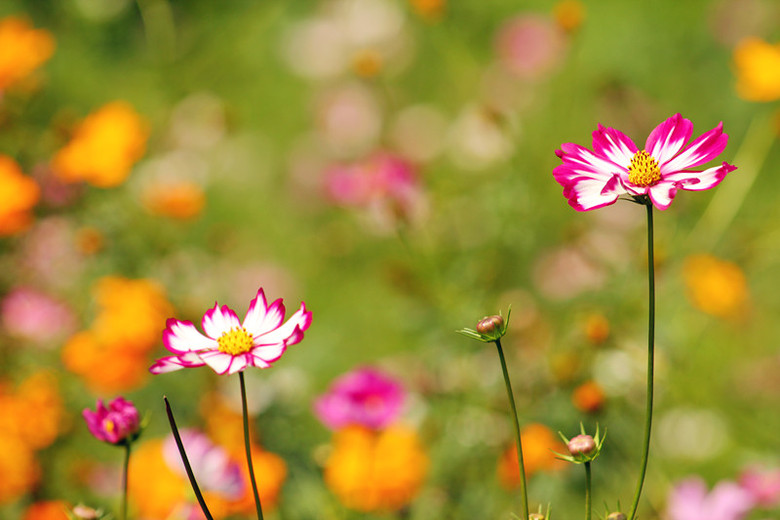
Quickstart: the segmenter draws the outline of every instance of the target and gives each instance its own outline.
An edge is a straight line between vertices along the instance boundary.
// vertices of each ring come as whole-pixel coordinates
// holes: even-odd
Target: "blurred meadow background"
[[[176,0],[3,0],[0,11],[0,519],[60,520],[62,503],[117,510],[121,451],[92,438],[80,414],[97,400],[123,395],[148,416],[148,427],[132,450],[129,517],[150,520],[198,518],[185,476],[162,455],[169,432],[161,395],[170,398],[181,427],[196,428],[243,466],[237,381],[204,367],[153,377],[147,368],[165,354],[160,335],[169,317],[195,321],[218,300],[242,315],[259,287],[293,311],[303,300],[314,315],[310,330],[271,369],[246,371],[254,433],[264,470],[258,474],[269,519],[508,519],[520,512],[508,404],[495,349],[453,333],[512,305],[505,347],[523,428],[531,507],[550,504],[555,519],[581,515],[584,477],[578,467],[555,460],[549,450],[564,451],[556,434],[608,428],[604,452],[594,464],[595,514],[630,503],[639,462],[644,408],[647,288],[644,215],[641,207],[625,202],[582,214],[569,207],[552,175],[561,142],[588,144],[598,123],[620,129],[640,145],[655,126],[677,112],[693,121],[696,136],[722,122],[730,140],[722,159],[739,167],[713,191],[680,193],[668,210],[656,213],[657,302],[656,417],[641,519],[685,520],[666,510],[671,490],[683,479],[701,477],[709,489],[721,482],[744,482],[749,471],[780,483],[780,325],[780,173],[779,169],[780,4],[771,0],[548,1],[326,0],[308,2]],[[403,431],[380,445],[326,428],[312,406],[338,376],[367,365],[381,371],[404,387]],[[220,518],[251,518],[252,505],[216,485],[209,491]],[[777,489],[749,518],[779,518]]]

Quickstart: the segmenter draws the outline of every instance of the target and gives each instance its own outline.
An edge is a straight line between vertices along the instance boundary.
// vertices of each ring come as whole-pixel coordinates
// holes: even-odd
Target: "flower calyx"
[[[501,314],[484,317],[479,321],[474,329],[465,328],[455,331],[473,339],[484,342],[495,342],[505,335],[507,331],[511,312],[511,307],[509,307],[506,319]]]
[[[563,460],[577,464],[589,463],[594,460],[599,456],[606,436],[606,431],[602,437],[598,425],[594,436],[586,434],[583,425],[580,423],[580,434],[569,439],[559,432],[560,437],[565,442],[570,453],[569,455],[555,453],[556,457]]]

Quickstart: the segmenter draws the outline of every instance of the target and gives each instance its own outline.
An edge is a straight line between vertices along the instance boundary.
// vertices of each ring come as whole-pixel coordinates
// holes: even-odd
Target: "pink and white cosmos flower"
[[[252,302],[242,323],[235,312],[226,306],[220,307],[216,302],[214,308],[205,313],[202,319],[202,327],[205,335],[200,333],[192,322],[169,319],[163,337],[164,346],[175,355],[158,359],[150,368],[150,372],[157,374],[188,368],[207,365],[220,375],[238,373],[249,367],[267,368],[282,356],[288,346],[298,343],[303,339],[303,333],[310,326],[312,315],[305,307],[305,303],[283,324],[286,308],[279,298],[269,306],[261,287]]]
[[[648,137],[643,150],[639,150],[629,137],[617,130],[599,125],[593,136],[593,150],[573,143],[564,143],[555,154],[564,161],[554,169],[553,174],[556,181],[563,186],[563,194],[577,211],[585,211],[613,204],[622,195],[627,195],[638,201],[650,200],[655,207],[662,210],[668,208],[679,189],[700,191],[712,188],[721,182],[729,172],[737,168],[726,162],[699,172],[691,169],[715,158],[724,150],[729,136],[724,133],[722,123],[689,143],[693,130],[692,122],[678,113],[657,126]]]

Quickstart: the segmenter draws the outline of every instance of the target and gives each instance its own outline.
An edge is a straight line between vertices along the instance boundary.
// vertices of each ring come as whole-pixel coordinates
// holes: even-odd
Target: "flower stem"
[[[520,430],[519,421],[510,380],[500,339],[496,339],[495,342],[502,367],[503,375],[510,404],[514,422],[520,479],[521,485],[521,501],[522,505],[523,519],[528,519],[529,513],[526,480]]]
[[[131,443],[128,439],[124,444],[125,449],[125,453],[122,477],[122,492],[120,510],[120,520],[127,520],[128,485],[129,464],[131,452]]]
[[[592,501],[591,492],[592,483],[591,472],[591,461],[584,462],[586,477],[585,507],[586,509],[585,520],[591,520]]]
[[[193,491],[204,514],[207,520],[214,520],[206,504],[198,485],[189,462],[177,427],[175,421],[171,407],[165,395],[164,400],[166,406],[166,410],[173,435]]]
[[[655,312],[655,287],[653,233],[653,221],[652,204],[648,199],[645,203],[647,214],[648,266],[649,308],[647,374],[646,417],[644,443],[640,474],[629,518],[631,520],[635,519],[643,485],[645,479],[648,460],[652,421],[653,406],[654,356]]]
[[[242,401],[243,423],[244,436],[247,462],[249,474],[256,506],[258,520],[263,520],[262,508],[257,487],[252,459],[249,432],[248,414],[245,382],[243,372],[239,372],[239,376]]]

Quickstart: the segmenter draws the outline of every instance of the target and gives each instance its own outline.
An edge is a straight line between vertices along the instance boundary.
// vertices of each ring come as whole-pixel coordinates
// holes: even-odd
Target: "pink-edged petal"
[[[249,366],[247,358],[242,354],[236,356],[216,350],[206,352],[199,354],[204,362],[215,371],[218,375],[232,374],[243,370]]]
[[[263,334],[254,337],[254,342],[255,346],[280,344],[289,345],[299,342],[302,338],[302,332],[308,329],[311,323],[312,317],[312,313],[306,310],[305,303],[302,302],[300,308],[289,318],[287,322],[273,330]]]
[[[184,354],[176,356],[171,356],[158,359],[149,369],[151,373],[158,374],[170,372],[186,368],[199,367],[204,365],[205,363],[197,353],[193,352],[188,352]]]
[[[656,184],[648,188],[647,193],[655,207],[661,210],[665,210],[670,206],[677,191],[676,183],[661,181]]]
[[[599,124],[597,129],[593,134],[593,149],[596,154],[600,156],[605,157],[614,163],[625,168],[628,167],[634,155],[638,150],[631,139],[621,132],[613,128],[605,127]]]
[[[721,121],[716,127],[695,139],[692,143],[676,156],[667,162],[659,163],[660,170],[662,175],[670,174],[689,169],[712,160],[723,151],[727,144],[728,140],[728,135],[723,133],[723,125]]]
[[[699,191],[712,188],[719,184],[729,172],[735,171],[736,167],[723,161],[722,165],[710,168],[701,172],[693,171],[684,171],[665,176],[664,180],[674,181],[678,188],[694,191]]]
[[[286,345],[282,342],[277,344],[269,345],[263,345],[256,347],[251,350],[251,354],[255,361],[255,366],[261,366],[261,368],[267,368],[272,363],[281,358],[286,349]]]
[[[574,143],[563,143],[560,150],[555,151],[557,156],[563,160],[563,165],[569,168],[578,175],[585,175],[595,178],[602,178],[606,180],[616,174],[620,176],[624,181],[628,179],[627,165],[620,165],[602,156],[596,154],[590,150]]]
[[[166,348],[170,351],[178,354],[212,348],[216,348],[217,344],[216,341],[201,334],[191,321],[180,321],[172,318],[167,320],[166,325],[166,329],[163,333],[163,342]]]
[[[656,127],[650,134],[646,140],[645,149],[659,164],[664,164],[678,154],[683,147],[691,138],[693,130],[693,125],[691,121],[684,118],[678,113],[668,119]]]
[[[269,307],[266,302],[264,292],[260,289],[256,297],[252,301],[242,326],[246,329],[249,334],[255,337],[272,330],[276,329],[283,321],[286,310],[281,298],[277,299]]]
[[[204,314],[202,321],[202,327],[207,336],[216,340],[224,334],[234,328],[239,328],[241,325],[238,317],[233,310],[226,306],[219,307],[215,302],[215,307]]]
[[[557,182],[563,186],[563,193],[573,208],[579,211],[586,211],[613,204],[621,194],[625,193],[625,187],[617,175],[606,177],[600,176],[590,176],[588,172],[573,170],[567,165],[560,165],[554,169],[553,173]]]

